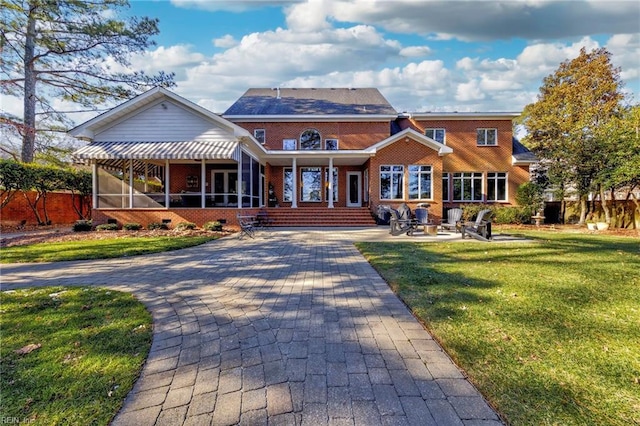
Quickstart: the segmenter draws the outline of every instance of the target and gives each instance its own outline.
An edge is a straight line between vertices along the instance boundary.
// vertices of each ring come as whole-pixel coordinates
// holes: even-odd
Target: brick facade
[[[423,113],[397,115],[391,106],[374,89],[354,90],[290,90],[281,97],[261,89],[251,89],[255,95],[247,95],[237,102],[237,111],[233,106],[221,117],[229,122],[229,128],[237,126],[243,129],[224,130],[246,153],[250,153],[264,168],[263,205],[269,205],[268,187],[272,187],[280,207],[287,208],[293,206],[291,201],[284,202],[284,169],[292,167],[295,155],[298,193],[294,194],[298,208],[327,208],[325,171],[331,162],[338,171],[338,197],[333,207],[355,207],[349,200],[348,174],[357,171],[361,177],[361,206],[368,207],[374,212],[379,204],[397,206],[404,202],[414,209],[418,203],[430,204],[430,215],[436,220],[440,219],[448,208],[470,202],[465,192],[464,200],[444,199],[443,176],[450,176],[447,192],[453,193],[454,173],[474,173],[481,176],[481,185],[473,186],[474,202],[488,202],[488,173],[500,174],[496,187],[502,191],[504,183],[506,197],[497,202],[503,205],[514,205],[517,188],[529,179],[529,164],[525,161],[520,165],[513,165],[513,147],[512,114],[504,113],[439,114]],[[172,222],[189,221],[200,225],[206,221],[224,218],[234,222],[237,210],[229,204],[207,204],[206,209],[194,208],[192,204],[183,204],[179,209],[173,199],[169,208],[129,210],[103,209],[93,213],[96,220],[115,218],[120,222],[139,222],[144,224],[165,219]],[[235,160],[207,160],[204,180],[199,157],[193,155],[194,161],[171,156],[169,192],[177,197],[184,191],[196,193],[234,192],[230,189],[213,191],[212,170],[236,170]],[[381,166],[396,165],[403,167],[403,199],[381,199]],[[410,166],[431,166],[431,195],[429,199],[409,199]],[[322,167],[322,180],[317,188],[321,191],[321,202],[301,202],[301,169],[306,167]],[[319,151],[298,151],[293,155],[282,155],[284,139],[295,139],[299,150],[301,135],[310,128],[320,133],[321,147]],[[497,143],[490,146],[477,144],[478,128],[496,130]],[[424,136],[427,128],[446,129],[444,146]],[[252,136],[258,128],[264,132],[264,141],[261,147],[244,134],[245,129]],[[359,92],[369,98],[357,103],[347,103],[337,96],[358,96]],[[338,151],[325,150],[326,139],[338,139]],[[213,135],[221,116],[209,117]],[[162,96],[181,102],[168,92]],[[260,176],[247,185],[255,188]],[[187,181],[197,181],[196,185],[187,188]],[[456,184],[467,181],[455,175]],[[101,126],[92,123],[97,132]]]
[[[91,209],[91,201],[90,197],[84,198],[77,196],[73,197],[71,193],[61,192],[47,193],[46,206],[47,213],[52,224],[72,224],[80,218],[74,209],[72,202],[80,211],[89,212]],[[23,219],[27,221],[26,225],[38,225],[37,220],[33,211],[27,202],[22,192],[18,192],[7,205],[0,210],[1,220],[2,225],[10,226],[20,224]],[[39,212],[41,220],[45,220],[43,207],[40,200]],[[32,202],[36,196],[36,192],[28,192],[27,195]]]
[[[320,133],[323,145],[326,139],[339,139],[339,150],[359,150],[367,148],[388,137],[390,133],[390,122],[334,122],[330,123],[324,122],[278,122],[274,123],[262,122],[257,123],[253,122],[249,123],[238,122],[238,124],[252,133],[257,129],[265,129],[265,142],[264,147],[269,150],[283,150],[283,139],[295,139],[300,140],[300,136],[306,129],[315,129]]]

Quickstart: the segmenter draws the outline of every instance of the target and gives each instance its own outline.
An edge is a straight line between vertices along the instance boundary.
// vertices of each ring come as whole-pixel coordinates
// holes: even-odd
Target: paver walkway
[[[501,425],[497,415],[352,244],[354,239],[371,238],[371,231],[281,231],[273,231],[268,238],[243,239],[232,237],[180,251],[122,259],[2,266],[2,290],[38,285],[97,285],[134,293],[152,312],[154,324],[153,344],[142,374],[112,425],[216,425]]]

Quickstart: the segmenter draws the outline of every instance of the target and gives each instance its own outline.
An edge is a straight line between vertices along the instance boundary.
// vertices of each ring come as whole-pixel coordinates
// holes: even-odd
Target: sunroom
[[[265,167],[239,140],[224,141],[94,142],[76,151],[73,156],[79,161],[91,164],[93,176],[93,207],[98,209],[212,208],[216,207],[245,208],[264,206],[265,182]]]

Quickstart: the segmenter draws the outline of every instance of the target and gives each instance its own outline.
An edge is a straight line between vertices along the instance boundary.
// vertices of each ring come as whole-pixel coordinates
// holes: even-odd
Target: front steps
[[[376,226],[376,221],[372,216],[369,209],[364,207],[358,208],[336,207],[331,209],[327,208],[301,207],[293,209],[292,208],[265,208],[273,226],[278,227],[367,227]]]

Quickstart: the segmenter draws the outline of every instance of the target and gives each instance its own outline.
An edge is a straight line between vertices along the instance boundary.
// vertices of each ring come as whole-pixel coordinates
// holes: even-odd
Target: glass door
[[[212,171],[213,192],[212,195],[214,206],[219,207],[237,207],[237,190],[238,174],[234,171]]]
[[[347,207],[361,207],[361,172],[347,172]]]

